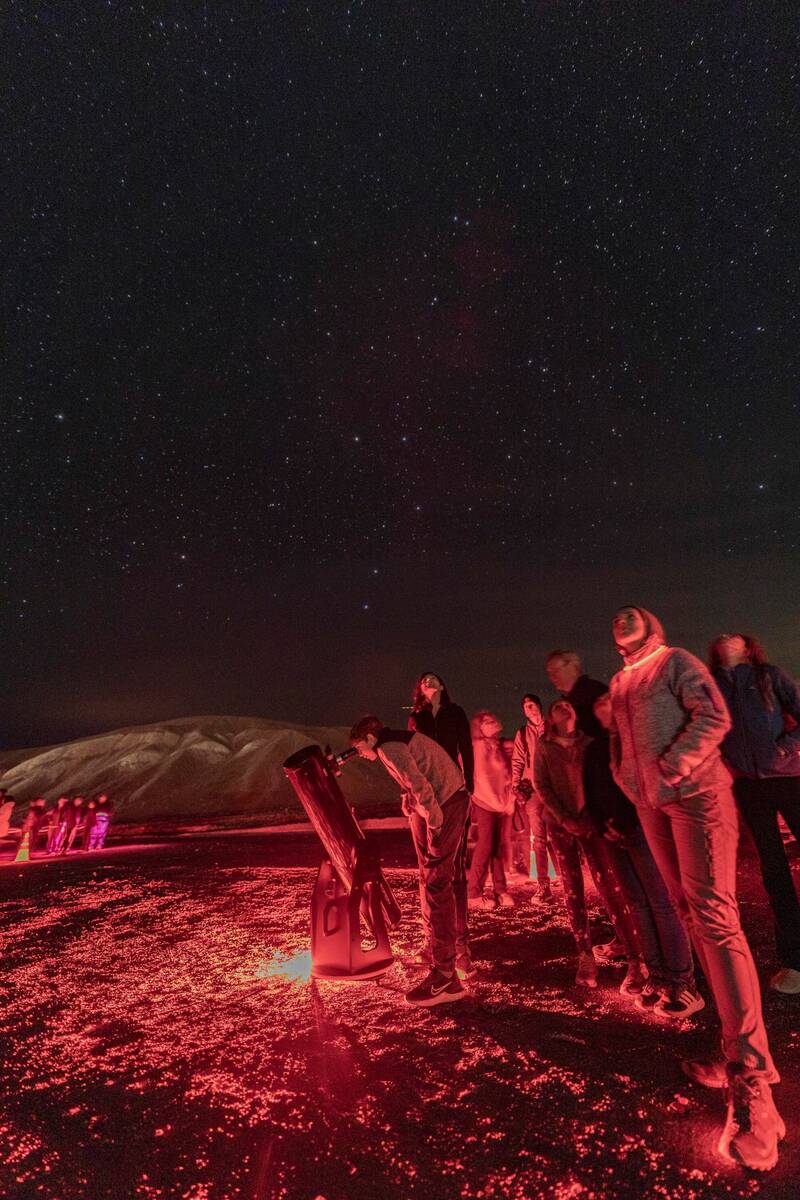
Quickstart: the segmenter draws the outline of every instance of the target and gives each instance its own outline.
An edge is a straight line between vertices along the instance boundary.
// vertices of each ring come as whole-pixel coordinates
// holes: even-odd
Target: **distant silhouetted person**
[[[38,836],[47,820],[46,801],[44,797],[36,797],[30,804],[21,829],[22,838],[29,834],[30,853],[33,854]]]
[[[61,852],[65,853],[71,851],[82,838],[83,828],[86,813],[85,806],[85,800],[83,796],[76,796],[72,802],[72,810],[65,844]]]
[[[113,814],[113,803],[107,794],[101,794],[96,799],[92,824],[89,835],[88,850],[98,850],[104,847]]]
[[[65,846],[68,832],[71,827],[72,809],[72,802],[70,797],[62,795],[58,800],[50,816],[50,821],[46,854],[53,855],[60,853]]]
[[[0,837],[6,836],[9,830],[11,818],[13,814],[15,803],[14,797],[7,793],[5,789],[0,788]]]

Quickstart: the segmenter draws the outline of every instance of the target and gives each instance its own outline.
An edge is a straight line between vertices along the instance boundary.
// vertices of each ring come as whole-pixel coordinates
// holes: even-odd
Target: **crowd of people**
[[[469,720],[433,671],[419,676],[407,730],[391,730],[376,716],[363,717],[352,728],[350,742],[363,758],[380,762],[399,785],[418,860],[423,939],[412,960],[429,971],[405,996],[408,1004],[426,1007],[461,1000],[475,971],[469,948],[469,912],[513,907],[507,879],[527,873],[533,851],[537,902],[553,903],[549,858],[555,863],[575,947],[577,986],[596,987],[600,964],[618,962],[626,969],[620,989],[641,1011],[669,1020],[689,1017],[706,1007],[695,977],[699,967],[721,1020],[721,1054],[682,1062],[683,1071],[698,1084],[727,1090],[728,1110],[718,1150],[758,1171],[774,1168],[785,1126],[774,1104],[771,1087],[779,1081],[764,1027],[759,981],[736,903],[737,812],[753,835],[775,921],[778,968],[769,985],[780,995],[800,995],[800,901],[792,879],[779,819],[800,839],[800,690],[788,674],[768,663],[756,638],[723,633],[711,644],[708,666],[686,650],[668,646],[660,620],[644,608],[625,606],[615,614],[611,631],[623,664],[608,686],[586,676],[574,651],[553,650],[544,666],[560,697],[545,712],[535,692],[522,697],[523,723],[512,740],[503,738],[501,721],[486,709]],[[611,943],[593,947],[584,888],[584,865],[589,870],[615,933]]]
[[[104,847],[113,815],[113,803],[107,794],[101,793],[97,797],[88,799],[80,795],[59,797],[52,808],[48,808],[45,797],[36,797],[30,803],[21,828],[20,848],[24,847],[31,858],[39,851],[48,856],[64,855],[70,852],[99,850]]]

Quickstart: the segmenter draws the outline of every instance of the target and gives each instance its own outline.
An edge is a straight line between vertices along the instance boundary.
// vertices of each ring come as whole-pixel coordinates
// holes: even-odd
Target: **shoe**
[[[637,996],[641,994],[647,983],[647,975],[646,970],[638,960],[630,962],[625,976],[619,988],[620,994],[624,996]]]
[[[770,1086],[763,1075],[754,1074],[741,1063],[729,1063],[727,1067],[727,1097],[728,1107],[726,1123],[718,1145],[718,1151],[723,1158],[738,1161],[751,1170],[768,1171],[776,1166],[778,1159],[778,1144],[785,1136],[785,1124],[775,1108]]]
[[[795,995],[800,994],[800,971],[792,968],[783,967],[774,975],[770,981],[770,988],[781,994],[788,995]]]
[[[443,977],[434,969],[424,980],[405,995],[405,1002],[410,1005],[420,1007],[431,1007],[440,1004],[463,1000],[468,996],[456,972],[450,978]]]
[[[553,893],[549,881],[538,883],[536,892],[533,898],[538,901],[549,903],[553,901]]]
[[[578,955],[578,966],[575,979],[576,985],[597,988],[597,965],[591,952],[585,952]]]
[[[456,973],[459,979],[463,981],[471,981],[478,977],[478,970],[470,958],[458,958],[456,961]]]
[[[627,966],[628,960],[628,954],[621,942],[615,938],[610,942],[593,947],[594,956],[597,963],[604,966]]]
[[[721,1059],[689,1059],[681,1061],[681,1068],[686,1076],[695,1083],[708,1088],[721,1089],[725,1087],[727,1082],[726,1062]],[[765,1075],[766,1082],[772,1086],[780,1083],[780,1076],[777,1070],[773,1067]]]
[[[481,896],[468,897],[468,909],[475,910],[482,910],[491,911],[497,906],[494,897],[479,895]]]
[[[495,894],[495,902],[497,907],[504,908],[512,908],[515,906],[515,902],[508,892],[504,892]]]
[[[636,997],[634,1002],[637,1009],[645,1013],[652,1012],[661,1001],[663,996],[662,990],[654,984],[648,981],[640,992]]]
[[[662,995],[661,999],[655,1004],[653,1011],[659,1015],[675,1019],[681,1019],[689,1017],[702,1010],[706,1006],[703,998],[697,991],[687,987],[683,987],[679,989],[671,989]]]

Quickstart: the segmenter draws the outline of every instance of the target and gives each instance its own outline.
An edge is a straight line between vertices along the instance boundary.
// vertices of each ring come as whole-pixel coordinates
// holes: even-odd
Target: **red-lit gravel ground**
[[[572,985],[570,944],[560,903],[552,914],[528,902],[503,915],[481,914],[474,924],[474,950],[485,974],[466,1003],[420,1012],[402,1005],[402,993],[412,976],[397,966],[379,983],[340,985],[306,980],[308,900],[320,849],[314,839],[247,835],[139,848],[0,870],[3,959],[0,1196],[15,1200],[115,1200],[275,1198],[345,1200],[466,1197],[701,1200],[799,1195],[800,1003],[767,995],[768,1024],[784,1082],[776,1093],[790,1128],[780,1166],[770,1177],[751,1177],[713,1155],[723,1100],[684,1081],[676,1060],[713,1047],[711,1019],[678,1028],[641,1017],[617,995],[611,971],[598,993],[580,995]],[[383,860],[406,915],[394,945],[405,950],[416,941],[416,885],[405,834],[382,835]],[[752,860],[742,867],[744,916],[764,976],[773,966],[770,924]]]

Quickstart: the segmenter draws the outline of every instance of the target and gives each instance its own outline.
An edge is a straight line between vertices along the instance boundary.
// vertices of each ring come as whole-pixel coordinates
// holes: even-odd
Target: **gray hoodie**
[[[612,724],[610,738],[612,772],[618,785],[637,806],[653,808],[695,795],[730,787],[731,779],[721,760],[719,745],[731,725],[727,707],[706,666],[686,650],[665,646],[663,627],[649,611],[638,608],[648,627],[649,636],[639,651],[625,657],[625,666],[611,679]]]

